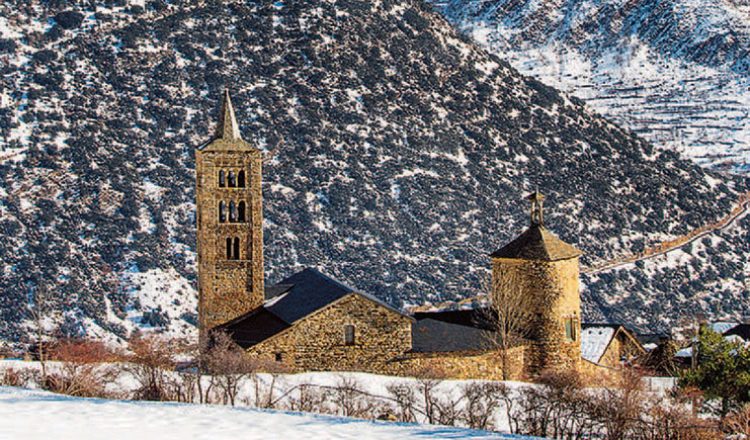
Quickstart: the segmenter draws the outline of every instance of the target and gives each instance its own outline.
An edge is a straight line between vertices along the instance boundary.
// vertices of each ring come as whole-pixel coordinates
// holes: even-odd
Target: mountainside
[[[357,0],[164,2],[98,2],[93,9],[78,9],[70,3],[15,0],[0,5],[0,65],[4,90],[0,115],[0,259],[0,338],[21,339],[30,325],[28,308],[41,284],[45,287],[51,327],[56,320],[66,334],[125,336],[136,327],[164,329],[177,335],[192,331],[195,321],[194,148],[209,137],[223,86],[230,87],[245,138],[266,152],[264,198],[267,280],[273,282],[305,266],[312,266],[398,306],[476,295],[487,275],[488,254],[520,232],[529,221],[523,195],[537,187],[548,196],[547,225],[562,238],[586,251],[585,264],[636,251],[724,217],[748,183],[709,172],[669,151],[661,151],[586,109],[582,103],[521,74],[461,36],[427,5],[418,0],[361,2]],[[585,279],[586,317],[590,320],[620,319],[644,327],[663,326],[687,313],[704,310],[716,317],[738,316],[749,307],[742,268],[748,257],[748,218],[742,218],[736,228],[693,250],[690,270],[664,265],[649,279],[637,268],[611,281],[601,278]]]
[[[746,174],[750,172],[750,56],[750,5],[736,0],[519,0],[452,0],[434,2],[452,22],[523,72],[583,99],[596,110],[640,134],[655,144],[678,151],[704,165]]]

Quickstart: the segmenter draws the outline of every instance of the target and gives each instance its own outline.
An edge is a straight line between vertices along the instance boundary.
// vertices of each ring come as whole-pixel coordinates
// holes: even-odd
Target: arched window
[[[240,259],[240,239],[238,238],[234,238],[233,255],[233,259],[238,260]]]
[[[226,220],[226,205],[224,201],[220,201],[219,204],[219,222],[223,224]]]
[[[237,186],[240,188],[244,188],[245,186],[245,174],[244,170],[240,170],[238,173],[237,181]]]
[[[230,238],[226,238],[226,258],[229,260],[233,259],[232,258],[232,239]]]
[[[234,201],[229,202],[229,221],[232,222],[236,222],[237,220],[237,210]]]
[[[238,205],[238,212],[237,221],[241,223],[247,222],[246,221],[246,204],[244,201],[240,201]]]
[[[228,187],[236,187],[236,177],[234,171],[229,171],[228,176]]]
[[[224,170],[220,170],[218,179],[219,187],[226,187],[225,172]]]

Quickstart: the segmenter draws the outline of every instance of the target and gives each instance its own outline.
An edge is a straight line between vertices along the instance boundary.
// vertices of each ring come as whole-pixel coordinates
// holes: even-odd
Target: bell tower
[[[230,320],[261,305],[264,300],[264,290],[261,171],[262,153],[242,139],[229,93],[225,91],[215,134],[211,140],[196,150],[196,208],[199,294],[199,325],[201,341],[211,328]]]
[[[492,263],[493,288],[511,289],[507,292],[493,291],[493,301],[513,295],[521,295],[529,300],[518,301],[532,310],[527,310],[525,316],[529,316],[525,336],[529,340],[531,351],[528,358],[527,372],[532,375],[548,370],[576,369],[581,360],[581,313],[579,285],[579,258],[583,253],[573,246],[561,240],[544,226],[543,202],[546,197],[536,191],[525,198],[530,202],[530,224],[527,230],[514,240],[491,255]]]

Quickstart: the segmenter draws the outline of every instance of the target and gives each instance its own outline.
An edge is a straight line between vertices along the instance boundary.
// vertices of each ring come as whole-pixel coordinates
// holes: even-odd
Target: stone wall
[[[580,340],[581,328],[579,281],[579,267],[578,258],[550,262],[499,258],[494,258],[493,263],[493,277],[514,276],[519,286],[516,294],[528,296],[532,301],[527,305],[533,309],[529,323],[527,338],[532,342],[527,356],[528,372],[533,375],[547,369],[556,369],[561,370],[578,368],[581,360]],[[566,338],[565,319],[572,319],[575,336],[574,341]],[[497,287],[503,283],[492,283]]]
[[[525,364],[527,353],[527,346],[518,346],[508,350],[506,362],[508,369],[507,374],[503,376],[503,360],[497,351],[448,352],[444,353],[408,353],[391,362],[383,373],[404,376],[413,376],[428,372],[434,372],[447,378],[456,379],[511,380],[522,380],[526,378]]]
[[[326,308],[299,321],[292,327],[267,340],[248,349],[248,356],[279,362],[288,369],[295,372],[314,371],[355,371],[404,376],[413,376],[425,371],[432,371],[447,378],[503,380],[503,363],[498,351],[447,352],[443,353],[411,353],[411,319],[395,312],[359,295],[352,294]],[[527,346],[511,348],[507,356],[508,379],[519,380],[527,377],[525,370]],[[345,325],[353,325],[355,329],[355,345],[347,346],[344,342],[344,329]]]
[[[196,151],[196,209],[199,287],[199,325],[202,340],[208,329],[228,321],[262,304],[264,299],[261,170],[262,159],[260,151],[252,148],[242,140],[228,140],[218,139],[204,149]],[[244,202],[246,206],[246,218],[244,222],[229,220],[228,214],[225,222],[219,222],[219,204],[222,200],[226,204]],[[237,174],[243,169],[246,177],[245,187],[220,187],[218,182],[220,170]],[[240,239],[240,254],[238,259],[226,259],[226,238]]]
[[[359,295],[351,294],[323,309],[299,321],[292,327],[253,347],[248,350],[249,355],[263,358],[270,361],[274,361],[280,358],[284,365],[294,371],[363,371],[387,373],[388,362],[411,349],[411,319]],[[346,325],[353,325],[355,329],[355,341],[353,345],[345,345],[344,330]]]
[[[622,370],[591,362],[587,360],[582,360],[579,367],[579,371],[586,385],[595,387],[606,386],[618,386],[620,379]]]
[[[643,354],[644,352],[643,348],[637,343],[632,340],[622,329],[618,330],[604,353],[598,363],[604,366],[614,368],[620,368],[622,364],[622,359],[636,357]]]

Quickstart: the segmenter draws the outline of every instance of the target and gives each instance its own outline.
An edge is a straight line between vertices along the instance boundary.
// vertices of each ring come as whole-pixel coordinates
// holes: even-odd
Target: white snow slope
[[[457,438],[490,439],[529,438],[451,427],[375,422],[337,417],[216,406],[150,402],[116,401],[76,398],[20,388],[0,387],[0,439],[39,439],[76,440],[99,439],[115,440],[124,439],[207,439],[216,440],[241,438],[246,439],[356,439],[360,440],[379,439],[453,439]]]
[[[434,4],[455,24],[481,44],[508,61],[521,72],[585,100],[589,106],[659,146],[673,149],[703,165],[740,173],[750,173],[750,120],[748,116],[750,72],[747,53],[750,37],[748,5],[734,0],[574,0],[563,2],[554,0],[522,1],[498,0],[433,0]]]

